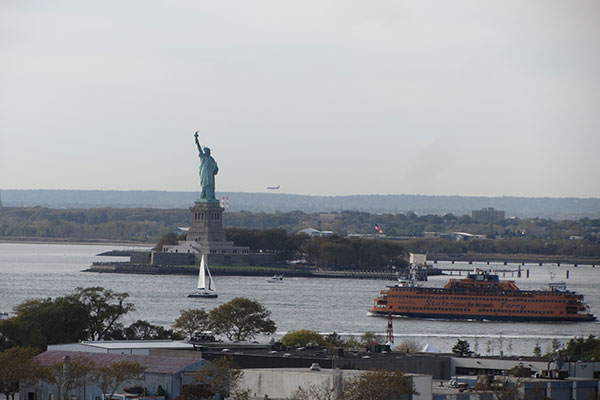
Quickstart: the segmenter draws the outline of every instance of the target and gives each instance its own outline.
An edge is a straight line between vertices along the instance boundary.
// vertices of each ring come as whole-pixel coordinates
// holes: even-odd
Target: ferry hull
[[[377,316],[383,316],[387,317],[390,313],[393,316],[420,319],[463,320],[492,321],[519,322],[591,322],[596,320],[595,316],[569,317],[543,317],[521,316],[487,315],[473,315],[467,314],[463,315],[455,314],[427,313],[406,313],[370,310],[368,315]]]

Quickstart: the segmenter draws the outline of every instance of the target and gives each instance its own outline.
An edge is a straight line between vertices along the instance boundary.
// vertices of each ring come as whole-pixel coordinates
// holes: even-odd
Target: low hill
[[[552,219],[600,218],[600,198],[553,198],[507,197],[439,196],[415,195],[362,195],[340,196],[313,196],[278,193],[258,193],[222,192],[217,194],[218,198],[229,197],[229,211],[264,212],[268,213],[300,210],[306,213],[340,211],[362,211],[372,213],[402,213],[413,212],[419,215],[433,214],[442,215],[449,213],[456,215],[470,215],[472,210],[490,207],[506,211],[506,217],[515,216],[522,218],[538,217]],[[173,208],[186,209],[191,206],[199,194],[195,192],[149,191],[50,190],[1,190],[2,204],[7,207],[31,207],[40,206],[52,208],[101,208],[105,207],[124,208]]]

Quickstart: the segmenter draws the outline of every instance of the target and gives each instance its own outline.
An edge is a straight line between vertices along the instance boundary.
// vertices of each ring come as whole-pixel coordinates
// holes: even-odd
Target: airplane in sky
[[[278,186],[271,186],[267,187],[267,189],[272,190],[276,190],[280,188],[280,185],[276,185]]]

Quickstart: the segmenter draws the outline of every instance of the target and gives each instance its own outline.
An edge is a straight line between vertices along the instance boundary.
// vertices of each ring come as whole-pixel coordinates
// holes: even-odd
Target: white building
[[[53,345],[48,345],[48,351],[63,351],[80,352],[99,353],[129,355],[150,355],[152,350],[194,350],[194,346],[184,341],[160,340],[117,340],[113,341],[84,341],[77,343]]]

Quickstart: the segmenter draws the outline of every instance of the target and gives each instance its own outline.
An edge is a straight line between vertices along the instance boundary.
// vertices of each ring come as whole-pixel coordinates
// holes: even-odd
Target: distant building
[[[146,356],[151,354],[153,350],[194,350],[194,345],[184,341],[160,340],[111,340],[109,341],[84,341],[77,343],[50,345],[48,347],[48,351],[65,351],[91,353],[99,353],[129,355],[142,355]]]
[[[438,238],[454,240],[458,241],[465,240],[471,240],[475,239],[480,240],[484,240],[488,237],[485,235],[477,234],[473,234],[465,232],[424,232],[425,237],[430,238]]]
[[[320,231],[316,229],[312,228],[306,228],[296,232],[299,234],[306,234],[311,237],[316,236],[332,236],[334,233],[331,231]]]
[[[487,223],[495,223],[503,221],[505,218],[505,211],[499,210],[495,210],[492,206],[487,208],[483,208],[480,210],[472,210],[472,219],[478,222]]]
[[[409,253],[409,263],[413,265],[426,265],[427,263],[427,255],[423,254]]]
[[[365,371],[350,369],[323,369],[316,363],[309,368],[259,368],[245,369],[239,387],[250,389],[251,399],[263,399],[267,398],[280,399],[291,397],[299,387],[307,388],[311,386],[326,388],[336,394],[335,399],[340,392],[344,384],[344,379],[351,379],[363,375]],[[402,396],[403,399],[422,400],[432,399],[432,376],[411,373],[406,376],[419,394]]]

